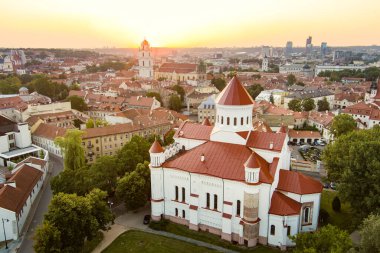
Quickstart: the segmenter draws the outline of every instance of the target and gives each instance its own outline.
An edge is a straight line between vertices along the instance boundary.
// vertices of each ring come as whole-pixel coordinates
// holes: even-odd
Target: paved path
[[[351,238],[354,245],[356,246],[360,245],[360,234],[358,230],[356,230],[350,234],[350,238]]]
[[[35,230],[38,225],[42,223],[45,213],[47,212],[48,206],[52,197],[52,192],[50,186],[50,182],[46,182],[42,194],[41,198],[28,229],[25,235],[25,237],[18,251],[16,252],[25,253],[34,253],[33,246],[33,237]],[[63,168],[63,162],[61,158],[58,158],[50,154],[50,162],[52,165],[52,176],[57,175]],[[47,180],[51,180],[48,177]]]
[[[199,246],[204,247],[215,250],[221,252],[231,253],[236,252],[221,247],[204,242],[182,236],[177,235],[163,231],[158,231],[150,229],[148,226],[143,224],[143,218],[145,214],[150,214],[150,208],[145,208],[135,212],[128,212],[120,216],[115,219],[115,224],[111,226],[111,228],[109,231],[103,232],[104,238],[102,242],[96,247],[92,253],[100,253],[110,244],[121,234],[126,231],[133,229],[142,231],[171,238],[179,240]]]

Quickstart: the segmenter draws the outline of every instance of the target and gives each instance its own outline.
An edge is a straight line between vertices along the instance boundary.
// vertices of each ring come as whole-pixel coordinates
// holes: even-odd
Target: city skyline
[[[128,48],[137,47],[144,37],[148,39],[154,47],[246,47],[268,45],[284,47],[287,41],[293,41],[293,47],[304,47],[307,36],[313,36],[313,45],[318,46],[323,42],[327,42],[329,46],[359,46],[380,44],[380,34],[376,32],[376,13],[372,11],[380,6],[380,2],[369,0],[359,1],[355,0],[345,1],[344,5],[339,1],[318,1],[306,0],[301,2],[294,0],[249,1],[241,0],[235,1],[233,6],[227,1],[197,1],[182,3],[173,0],[134,2],[117,0],[103,1],[72,1],[40,0],[32,2],[26,0],[14,1],[6,0],[0,3],[0,7],[3,11],[0,19],[1,29],[5,35],[0,41],[0,47],[100,48],[105,46]]]

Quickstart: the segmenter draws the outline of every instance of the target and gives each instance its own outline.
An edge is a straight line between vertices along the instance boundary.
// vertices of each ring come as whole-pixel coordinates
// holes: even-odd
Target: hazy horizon
[[[333,47],[362,46],[380,45],[380,37],[377,14],[373,10],[379,9],[380,1],[368,0],[348,0],[343,2],[338,0],[270,0],[266,1],[252,0],[235,0],[232,5],[230,1],[204,1],[198,0],[183,2],[168,0],[155,1],[151,0],[139,1],[107,0],[67,0],[63,1],[57,0],[1,0],[0,7],[2,14],[0,18],[1,37],[0,48],[58,48],[66,49],[124,48],[136,48],[145,37],[154,47],[171,48],[246,48],[267,45],[275,47],[284,47],[287,41],[293,41],[294,47],[304,47],[306,39],[309,35],[313,37],[313,44],[318,47],[322,41]]]

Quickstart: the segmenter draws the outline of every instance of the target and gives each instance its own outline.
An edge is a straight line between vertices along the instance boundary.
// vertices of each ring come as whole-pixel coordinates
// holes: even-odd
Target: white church
[[[151,195],[152,220],[164,218],[187,226],[193,230],[200,230],[219,235],[223,239],[252,247],[258,244],[277,246],[283,249],[294,244],[288,237],[297,233],[314,231],[317,229],[322,187],[321,183],[298,172],[290,171],[290,151],[287,144],[288,138],[283,126],[277,133],[253,131],[252,120],[253,100],[235,75],[216,100],[216,121],[214,127],[206,120],[201,124],[185,122],[181,125],[174,136],[175,142],[164,150],[156,140],[150,149]]]
[[[153,61],[151,53],[151,50],[149,42],[145,39],[144,39],[139,49],[138,56],[138,64],[139,64],[138,68],[139,72],[139,76],[140,78],[151,79],[153,78]]]

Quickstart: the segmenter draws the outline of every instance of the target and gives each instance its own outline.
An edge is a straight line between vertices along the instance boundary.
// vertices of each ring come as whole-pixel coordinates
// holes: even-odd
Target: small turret
[[[164,151],[164,150],[160,144],[156,139],[149,150],[151,163],[150,163],[152,167],[160,167],[164,161],[165,160]]]
[[[258,158],[258,155],[254,152],[253,152],[245,164],[245,179],[246,183],[258,183],[259,181],[259,176],[261,167],[260,162]]]
[[[208,126],[211,126],[212,124],[210,122],[208,117],[207,117],[203,120],[202,125]]]

